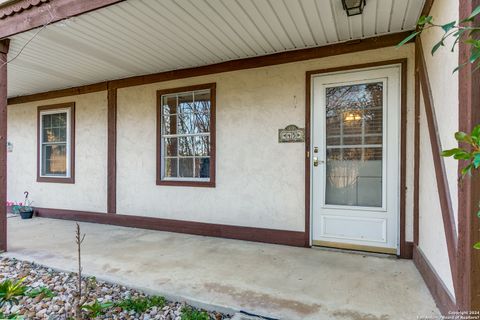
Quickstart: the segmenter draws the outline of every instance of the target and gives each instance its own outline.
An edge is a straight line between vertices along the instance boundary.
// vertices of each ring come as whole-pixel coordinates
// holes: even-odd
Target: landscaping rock
[[[7,305],[1,311],[8,315],[16,313],[26,319],[35,319],[64,320],[74,316],[77,276],[73,273],[57,272],[51,269],[31,263],[0,257],[0,282],[9,279],[15,281],[25,278],[22,284],[31,288],[49,288],[55,296],[51,298],[41,295],[34,298],[24,297],[20,300],[18,305],[11,306]],[[104,310],[103,314],[94,319],[129,320],[151,320],[155,319],[164,320],[191,320],[182,316],[182,309],[188,306],[184,303],[167,301],[165,306],[153,306],[142,313],[137,313],[132,310],[125,310],[116,304],[128,298],[146,298],[148,295],[130,288],[97,280],[93,278],[84,278],[84,292],[88,292],[88,305],[95,302],[104,303],[110,302],[114,305]],[[210,319],[221,320],[231,319],[228,315],[215,312],[208,312]],[[93,319],[85,311],[83,319]]]

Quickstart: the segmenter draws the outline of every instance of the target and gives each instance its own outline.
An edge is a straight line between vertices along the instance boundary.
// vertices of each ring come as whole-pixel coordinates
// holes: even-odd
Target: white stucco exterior
[[[422,99],[420,123],[421,128],[420,167],[420,203],[419,246],[452,295],[454,296],[453,286],[442,217],[439,201],[428,128],[425,116],[424,107]],[[458,50],[452,53],[450,50],[452,43],[448,42],[445,48],[439,49],[433,57],[430,50],[442,37],[443,31],[439,28],[426,31],[421,37],[433,98],[441,146],[443,150],[458,147],[453,135],[458,129],[458,73],[452,73],[459,63]],[[439,0],[435,2],[430,14],[434,17],[434,23],[442,24],[458,19],[459,15],[458,1]],[[445,166],[455,219],[458,223],[458,190],[457,186],[458,172],[458,162],[451,158],[444,158]]]
[[[387,48],[286,64],[124,88],[118,90],[117,167],[117,214],[123,214],[202,222],[297,231],[305,231],[305,147],[303,143],[278,144],[278,130],[292,124],[305,128],[305,75],[307,71],[374,62],[408,58],[407,99],[408,119],[407,142],[407,180],[406,235],[407,241],[413,241],[413,125],[414,103],[414,46],[410,44],[399,49]],[[8,154],[8,200],[21,200],[23,190],[29,190],[37,206],[42,207],[101,212],[106,212],[106,132],[107,128],[106,107],[106,92],[9,106],[9,139],[14,145],[14,151]],[[156,186],[156,90],[212,82],[217,83],[216,123],[217,129],[216,188]],[[36,106],[69,101],[76,101],[76,181],[74,185],[36,183]]]
[[[278,130],[292,123],[305,128],[305,71],[386,60],[409,58],[408,70],[409,84],[408,104],[410,120],[413,115],[413,45],[398,49],[388,48],[314,60],[172,81],[122,89],[118,90],[118,205],[117,209],[119,213],[215,223],[287,230],[304,231],[305,219],[305,202],[304,143],[278,144]],[[179,87],[216,81],[217,87],[217,188],[168,187],[155,185],[155,138],[156,90]],[[412,212],[411,198],[409,194],[407,210],[407,239],[412,239]],[[412,128],[409,132],[408,140],[413,141]],[[411,173],[408,179],[408,186],[412,185]],[[414,145],[409,144],[410,155]],[[409,173],[414,169],[410,164]]]
[[[106,199],[107,129],[107,98],[106,91],[88,94],[61,98],[15,105],[8,107],[8,140],[13,146],[13,152],[7,153],[8,179],[7,199],[11,201],[23,201],[23,191],[28,190],[35,206],[46,208],[57,208],[101,212],[106,212]],[[37,174],[37,107],[55,104],[75,101],[75,121],[76,128],[75,141],[75,184],[51,183],[40,183],[36,182]]]

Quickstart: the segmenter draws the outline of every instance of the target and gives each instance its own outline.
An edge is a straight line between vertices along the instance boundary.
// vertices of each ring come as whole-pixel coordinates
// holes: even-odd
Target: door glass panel
[[[376,207],[382,207],[383,177],[383,82],[340,86],[326,88],[326,173],[325,204],[336,205]]]

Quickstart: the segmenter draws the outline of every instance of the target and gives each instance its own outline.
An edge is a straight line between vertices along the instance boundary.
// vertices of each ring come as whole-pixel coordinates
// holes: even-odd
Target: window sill
[[[72,184],[76,183],[73,177],[68,178],[54,177],[37,177],[37,182],[52,183]]]
[[[158,180],[157,179],[156,184],[160,186],[169,186],[190,187],[201,187],[214,188],[216,187],[215,182],[216,181],[185,181],[165,180]]]

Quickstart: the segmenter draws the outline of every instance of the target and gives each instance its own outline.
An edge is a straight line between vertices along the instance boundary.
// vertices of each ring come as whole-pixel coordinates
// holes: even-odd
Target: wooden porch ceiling
[[[13,97],[78,86],[105,81],[172,70],[196,67],[228,61],[326,45],[392,33],[413,30],[426,0],[368,0],[363,15],[347,17],[339,0],[128,0],[47,26],[14,35],[11,40],[8,58],[13,59],[8,68],[8,96]],[[48,11],[48,3],[43,7]]]

